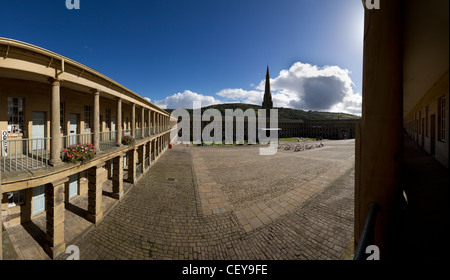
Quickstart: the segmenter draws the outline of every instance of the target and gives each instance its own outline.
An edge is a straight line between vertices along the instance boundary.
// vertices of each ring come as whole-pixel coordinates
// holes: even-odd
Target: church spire
[[[267,66],[266,80],[264,96],[262,106],[262,108],[268,110],[273,109],[273,105],[272,98],[270,90],[270,80],[269,71],[269,67]]]

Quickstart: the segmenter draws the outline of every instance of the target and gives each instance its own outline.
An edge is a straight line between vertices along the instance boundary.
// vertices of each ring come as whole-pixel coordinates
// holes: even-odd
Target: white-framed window
[[[90,132],[91,130],[91,117],[92,107],[88,105],[85,105],[84,108],[84,131],[86,132]]]
[[[105,116],[105,128],[108,132],[110,130],[111,124],[111,109],[106,109]]]
[[[24,121],[25,107],[24,109],[25,103],[24,98],[20,98],[8,97],[8,133],[22,133],[23,131]]]

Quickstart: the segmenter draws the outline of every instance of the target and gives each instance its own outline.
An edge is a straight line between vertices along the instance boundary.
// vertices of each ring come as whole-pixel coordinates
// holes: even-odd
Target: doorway
[[[72,145],[77,144],[76,133],[77,135],[78,129],[78,115],[76,114],[70,114],[70,118],[69,133],[69,145]]]
[[[435,155],[435,120],[435,114],[432,114],[430,120],[430,153],[431,155]]]
[[[41,150],[45,149],[45,112],[32,112],[32,138],[37,140],[32,140],[32,149],[33,151],[37,150]]]

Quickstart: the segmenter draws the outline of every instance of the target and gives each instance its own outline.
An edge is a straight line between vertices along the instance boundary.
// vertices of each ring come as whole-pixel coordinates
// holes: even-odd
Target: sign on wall
[[[7,156],[7,137],[8,131],[4,130],[3,130],[1,134],[2,146],[2,154],[3,156]]]

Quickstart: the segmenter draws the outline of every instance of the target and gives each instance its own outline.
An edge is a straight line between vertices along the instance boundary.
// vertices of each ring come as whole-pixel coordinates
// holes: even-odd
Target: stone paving
[[[354,185],[354,140],[324,141],[325,147],[299,152],[280,150],[273,156],[258,156],[259,146],[218,146],[202,147],[179,145],[168,151],[95,228],[75,243],[80,249],[81,259],[243,259],[334,259],[351,258],[346,252],[351,251],[353,229]]]

